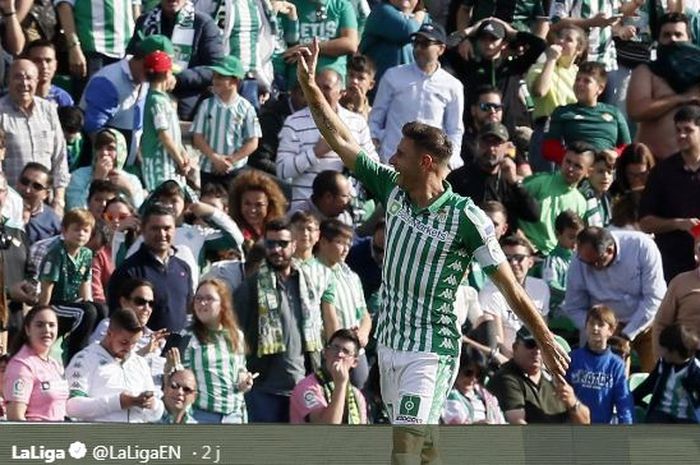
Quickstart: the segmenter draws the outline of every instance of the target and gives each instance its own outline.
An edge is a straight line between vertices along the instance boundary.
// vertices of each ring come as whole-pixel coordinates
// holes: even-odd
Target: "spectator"
[[[585,327],[587,341],[584,347],[574,350],[571,354],[571,362],[566,377],[567,382],[573,387],[575,394],[589,410],[592,424],[610,424],[614,417],[618,424],[631,424],[633,420],[633,399],[628,387],[627,377],[625,373],[625,364],[621,358],[613,354],[607,342],[612,336],[618,324],[613,311],[604,305],[595,305],[587,312]]]
[[[615,333],[626,339],[638,353],[642,371],[649,372],[654,366],[651,325],[666,289],[661,266],[661,255],[650,237],[639,232],[611,231],[598,227],[587,227],[577,236],[577,255],[571,262],[567,279],[566,294],[563,309],[583,334],[588,309],[593,305],[604,304],[612,308],[619,323]]]
[[[299,28],[299,43],[290,47],[282,54],[287,65],[286,80],[288,86],[296,81],[296,62],[300,48],[310,44],[316,37],[319,41],[320,53],[318,64],[320,69],[329,68],[339,74],[341,83],[345,81],[347,66],[347,56],[351,56],[357,52],[359,41],[356,15],[351,2],[340,0],[329,0],[322,5],[309,0],[293,0],[292,3],[296,6]],[[294,22],[291,17],[283,18],[282,23],[285,30]]]
[[[492,222],[494,227],[495,236],[498,241],[510,230],[508,214],[504,205],[498,201],[488,200],[479,205]],[[461,284],[466,284],[478,293],[483,288],[487,281],[487,275],[481,267],[478,262],[473,260],[468,266],[467,282]],[[513,231],[517,230],[514,226]],[[471,294],[471,291],[466,292]]]
[[[617,198],[614,203],[612,208],[611,229],[619,229],[637,231],[641,231],[639,223],[639,207],[642,192],[638,191],[629,191]]]
[[[321,135],[313,120],[309,108],[304,108],[288,117],[279,135],[280,142],[277,155],[277,176],[283,180],[291,180],[292,184],[291,205],[292,209],[310,197],[314,180],[318,173],[327,170],[343,171],[343,164],[337,154],[332,151]],[[375,154],[367,123],[363,117],[342,107],[339,103],[342,93],[343,82],[340,75],[331,68],[327,68],[318,72],[316,79],[326,98],[339,117],[350,129],[364,150],[373,155]]]
[[[660,356],[659,340],[661,332],[667,327],[677,324],[697,333],[700,331],[700,314],[698,310],[700,302],[700,295],[698,291],[700,287],[700,231],[695,231],[695,258],[697,265],[695,269],[678,274],[670,282],[666,293],[660,305],[653,324],[653,332],[654,352],[656,356]]]
[[[267,252],[266,259],[256,274],[246,279],[234,294],[235,305],[248,346],[252,349],[248,359],[248,368],[261,374],[246,398],[251,422],[278,422],[285,423],[289,422],[290,395],[296,384],[319,367],[319,353],[323,345],[321,338],[322,319],[319,307],[310,305],[307,282],[304,273],[300,273],[292,258],[295,246],[288,223],[283,220],[274,220],[266,224],[265,241]]]
[[[351,329],[357,336],[360,343],[360,349],[364,349],[368,344],[372,324],[363,293],[363,289],[358,275],[347,266],[345,261],[352,242],[353,232],[352,228],[334,219],[322,221],[320,227],[320,237],[317,248],[317,256],[320,263],[331,270],[335,278],[335,286],[334,306],[337,318],[337,329]],[[369,374],[369,367],[366,355],[363,350],[356,355],[356,364],[351,375],[351,381],[354,386],[363,389]]]
[[[556,247],[548,254],[542,266],[542,279],[546,282],[549,287],[550,293],[550,313],[551,317],[560,316],[560,307],[564,300],[566,289],[568,270],[575,251],[577,235],[583,230],[584,226],[583,220],[574,212],[570,210],[565,210],[556,217],[555,224],[555,231],[557,243]]]
[[[164,384],[163,393],[164,413],[160,423],[169,424],[190,424],[197,423],[192,414],[191,407],[198,393],[194,374],[191,370],[183,368],[176,368],[169,373],[168,381]]]
[[[464,27],[490,17],[496,17],[512,25],[518,31],[532,32],[540,37],[545,38],[549,29],[549,23],[548,18],[545,14],[544,4],[549,5],[541,0],[529,1],[516,1],[506,4],[500,4],[492,0],[462,0],[459,6],[460,23],[464,24]]]
[[[202,276],[201,280],[212,279],[220,279],[226,282],[231,291],[232,295],[235,291],[245,279],[253,274],[258,270],[261,263],[265,258],[266,249],[262,242],[257,242],[247,253],[244,260],[240,259],[222,260],[212,263],[210,269]]]
[[[215,279],[200,281],[192,303],[193,321],[186,334],[192,336],[183,357],[184,365],[194,371],[198,393],[193,414],[199,424],[224,423],[247,423],[248,419],[246,405],[243,394],[249,391],[253,385],[253,375],[246,370],[244,336],[239,328],[231,299],[231,291],[223,281]]]
[[[700,89],[696,86],[684,92],[676,92],[671,85],[670,78],[681,71],[681,67],[686,66],[686,61],[682,60],[674,66],[660,66],[656,63],[641,64],[635,68],[631,75],[627,99],[627,112],[631,119],[639,124],[636,140],[648,146],[654,156],[660,161],[677,153],[679,148],[677,139],[670,137],[674,130],[674,114],[680,107],[690,104],[700,104]],[[691,35],[688,17],[680,13],[668,13],[661,17],[659,23],[657,59],[671,58],[680,44],[689,44]]]
[[[101,316],[101,311],[92,303],[91,280],[92,252],[86,247],[95,225],[95,220],[88,210],[75,209],[67,212],[62,221],[62,235],[48,249],[39,269],[39,278],[41,289],[38,301],[40,305],[53,305],[59,319],[59,334],[65,335],[66,348],[64,358],[67,362],[88,343],[90,335]]]
[[[184,183],[184,177],[191,169],[189,156],[183,145],[178,117],[167,93],[170,85],[169,81],[172,77],[172,61],[167,53],[160,51],[155,51],[144,58],[144,69],[149,86],[144,111],[144,129],[141,140],[142,168],[142,177],[146,190],[151,191],[165,181],[172,179]]]
[[[648,179],[650,173],[655,164],[653,155],[647,146],[642,143],[631,143],[625,147],[617,159],[615,168],[616,176],[610,191],[615,195],[620,195],[630,191],[635,191],[639,192],[643,191]]]
[[[82,132],[84,124],[84,114],[80,107],[76,106],[68,106],[64,107],[59,107],[57,111],[66,143],[68,166],[71,173],[77,169],[79,165],[81,154],[83,149],[84,141]]]
[[[389,0],[381,2],[372,9],[368,18],[359,48],[360,53],[369,57],[378,66],[375,78],[376,82],[380,82],[384,74],[389,68],[414,62],[412,35],[418,31],[422,24],[431,22],[430,17],[422,3],[417,0]]]
[[[125,55],[128,38],[124,32],[134,30],[134,16],[135,8],[132,1],[126,0],[114,0],[98,5],[93,5],[91,0],[54,0],[58,17],[67,41],[69,66],[71,74],[78,78],[90,77],[103,67],[115,62]]]
[[[532,300],[537,310],[545,318],[549,312],[549,289],[543,280],[527,276],[534,263],[532,256],[533,251],[529,243],[524,238],[517,236],[507,236],[500,241],[505,256],[512,269],[516,279],[525,290]],[[509,355],[508,349],[513,345],[517,331],[523,327],[523,323],[512,309],[505,297],[491,281],[487,281],[483,288],[479,293],[479,302],[484,312],[491,315],[496,319],[502,353]]]
[[[359,275],[362,284],[365,300],[369,303],[374,302],[378,303],[381,281],[382,269],[385,247],[385,234],[386,224],[383,218],[375,226],[371,236],[357,239],[351,248],[345,261],[353,271]],[[372,312],[377,308],[370,305],[368,309]]]
[[[58,331],[58,319],[51,307],[38,305],[32,308],[25,317],[22,331],[17,336],[10,354],[10,359],[5,369],[3,389],[7,412],[7,421],[46,421],[63,422],[66,415],[66,401],[68,397],[68,385],[63,373],[63,366],[50,356],[51,348],[57,337]]]
[[[239,170],[245,166],[248,158],[258,147],[258,140],[262,135],[255,110],[251,104],[238,94],[238,87],[244,76],[244,67],[235,56],[228,56],[215,63],[211,68],[213,72],[213,96],[203,101],[197,111],[192,127],[193,139],[193,146],[200,151],[200,172],[201,184],[217,183],[226,189]]]
[[[545,51],[545,61],[534,64],[527,73],[526,80],[534,104],[533,117],[533,134],[531,140],[529,152],[529,159],[534,171],[554,171],[554,166],[543,158],[542,147],[545,130],[548,125],[549,119],[556,108],[564,105],[576,103],[577,99],[574,92],[574,85],[578,69],[578,64],[585,55],[587,47],[586,32],[577,26],[571,25],[559,29],[554,35],[555,39]]]
[[[283,127],[287,117],[305,107],[306,103],[301,88],[295,84],[288,92],[279,94],[277,98],[271,99],[263,105],[259,113],[259,119],[262,135],[259,141],[258,149],[249,157],[248,166],[262,171],[276,177],[276,162],[279,143],[279,134]]]
[[[94,153],[91,166],[79,168],[73,172],[66,190],[66,201],[67,209],[80,208],[86,208],[90,184],[96,180],[108,180],[123,194],[129,199],[134,206],[140,206],[144,198],[144,189],[138,177],[125,171],[124,167],[128,157],[128,149],[125,138],[118,130],[106,128],[98,131],[94,138]]]
[[[340,329],[332,335],[323,351],[322,357],[323,363],[318,371],[309,375],[296,384],[291,394],[290,403],[290,422],[297,424],[303,423],[324,424],[367,424],[367,408],[365,399],[361,391],[350,383],[351,372],[356,366],[361,346],[356,333],[348,329]]]
[[[107,127],[116,129],[125,136],[129,152],[126,166],[131,168],[135,164],[137,150],[143,125],[143,110],[147,92],[146,77],[143,65],[145,57],[156,50],[161,50],[172,56],[174,52],[173,45],[167,37],[153,34],[147,37],[132,51],[133,55],[100,69],[90,78],[80,101],[80,107],[85,113],[84,131],[91,137],[85,141],[85,153],[92,154],[90,143],[98,131]]]
[[[548,128],[544,136],[543,154],[545,158],[558,164],[568,145],[575,141],[583,140],[591,144],[595,150],[617,149],[621,151],[624,145],[631,143],[629,132],[625,118],[616,107],[598,101],[606,86],[607,74],[602,64],[593,62],[586,62],[579,66],[574,85],[574,91],[576,98],[576,103],[562,106],[555,109],[551,116]]]
[[[229,196],[229,213],[241,230],[248,248],[255,242],[262,238],[264,226],[270,220],[284,216],[288,204],[282,192],[272,177],[260,171],[254,170],[249,170],[240,174],[232,183]]]
[[[145,360],[132,350],[142,336],[142,327],[136,314],[132,310],[118,309],[111,315],[107,334],[99,343],[91,344],[75,356],[66,370],[67,378],[71,380],[70,397],[67,403],[68,416],[83,421],[99,422],[148,423],[158,422],[162,417],[164,409],[162,401],[157,394],[149,366]]]
[[[669,281],[679,273],[691,270],[694,266],[692,247],[693,242],[691,232],[700,222],[700,202],[695,201],[700,193],[700,118],[700,105],[682,107],[674,116],[676,137],[680,151],[655,166],[651,173],[640,202],[640,226],[644,232],[653,233],[662,255],[665,279]]]
[[[1,213],[7,220],[6,224],[16,228],[23,228],[25,224],[24,217],[24,208],[22,196],[7,184],[7,180],[4,174],[2,176],[2,184],[6,190],[7,195],[3,200],[1,207]],[[0,127],[0,165],[4,160],[6,149],[5,143],[6,141],[6,134]]]
[[[592,164],[594,157],[594,149],[585,142],[574,142],[568,146],[560,170],[553,173],[540,173],[526,179],[523,184],[525,188],[540,204],[541,209],[539,222],[529,222],[521,221],[520,226],[526,236],[533,244],[538,251],[545,255],[549,254],[556,244],[556,237],[554,229],[554,224],[558,215],[565,210],[570,210],[582,217],[586,210],[586,201],[576,187],[587,174]]]
[[[464,92],[461,83],[440,66],[439,59],[445,51],[446,36],[443,27],[427,23],[411,36],[414,52],[415,63],[398,66],[388,69],[379,84],[369,121],[373,140],[379,151],[380,158],[385,164],[396,151],[402,136],[401,129],[406,123],[419,119],[426,124],[444,129],[451,141],[453,150],[449,168],[457,168],[463,164],[461,157],[461,145],[464,128],[461,118],[464,111]]]
[[[290,210],[291,215],[297,211],[305,211],[310,213],[319,218],[319,220],[336,219],[351,227],[354,223],[353,216],[350,211],[352,196],[352,186],[349,179],[341,173],[333,170],[325,170],[318,174],[313,181],[311,197]]]
[[[612,150],[603,150],[595,154],[594,160],[587,178],[582,181],[579,186],[579,190],[586,200],[587,210],[583,218],[587,225],[607,227],[611,223],[612,209],[611,205],[612,199],[609,192],[615,176],[615,165],[617,154]]]
[[[459,370],[454,385],[449,393],[443,410],[442,423],[449,425],[484,424],[507,424],[496,398],[481,384],[484,376],[482,366],[479,362],[480,356],[477,352],[465,346],[460,354]]]
[[[147,209],[142,217],[143,242],[137,251],[116,268],[110,279],[107,293],[109,308],[113,311],[118,308],[118,287],[128,278],[137,278],[144,279],[152,283],[155,291],[155,301],[152,314],[148,322],[149,329],[156,330],[167,328],[170,332],[179,331],[185,327],[187,307],[192,295],[193,283],[190,266],[184,261],[176,256],[173,241],[175,234],[175,219],[172,209],[162,204],[154,204]]]
[[[513,359],[504,364],[489,382],[486,387],[497,397],[505,418],[509,424],[557,423],[590,424],[590,411],[576,396],[572,387],[563,378],[556,378],[556,385],[553,378],[545,375],[542,370],[542,357],[540,349],[527,327],[523,326],[518,332],[513,347]]]
[[[466,101],[471,102],[476,98],[471,92],[483,85],[492,85],[499,89],[502,95],[502,103],[509,111],[504,123],[509,127],[530,126],[531,120],[527,103],[520,95],[522,77],[547,47],[545,41],[532,33],[516,31],[513,27],[497,18],[486,18],[452,36],[462,53],[451,51],[449,60],[457,76],[464,86],[466,94]],[[523,48],[526,52],[511,57],[508,52],[509,47],[515,50]],[[465,48],[470,51],[464,53]]]
[[[659,335],[659,344],[662,350],[661,357],[653,371],[634,392],[635,401],[639,402],[651,393],[651,397],[645,416],[645,423],[672,423],[677,424],[700,423],[700,412],[698,408],[696,399],[700,393],[700,361],[697,357],[696,353],[700,340],[697,335],[684,326],[678,324],[674,324],[665,328]]]
[[[361,114],[368,121],[371,108],[368,95],[374,88],[377,81],[375,63],[367,56],[358,54],[349,59],[348,66],[347,86],[340,100],[340,104],[351,111]]]
[[[98,179],[91,182],[88,189],[87,208],[93,216],[95,218],[102,218],[106,206],[109,201],[117,197],[120,192],[118,187],[109,180],[102,180]]]
[[[52,205],[60,217],[63,213],[65,188],[69,179],[65,141],[56,110],[56,106],[40,98],[35,95],[38,79],[38,71],[36,65],[27,59],[18,59],[13,62],[10,68],[9,89],[8,95],[0,99],[0,127],[5,133],[6,154],[3,163],[3,170],[10,184],[15,185],[24,166],[31,161],[39,162],[51,170],[53,181],[53,196]]]
[[[61,231],[61,221],[55,211],[46,203],[52,183],[51,171],[43,165],[35,162],[30,162],[23,168],[18,181],[17,190],[23,198],[26,221],[25,228],[29,245],[40,240],[58,235]]]
[[[57,70],[57,59],[55,45],[49,40],[43,39],[39,39],[29,43],[24,52],[25,58],[31,60],[36,65],[39,72],[36,91],[36,95],[54,103],[59,107],[73,106],[74,102],[70,94],[58,86],[51,84]]]
[[[498,122],[485,124],[481,127],[476,144],[475,158],[464,166],[452,171],[447,177],[447,181],[452,185],[455,192],[461,195],[469,197],[478,204],[488,201],[499,201],[506,207],[508,218],[513,229],[517,229],[519,220],[528,221],[536,221],[540,216],[540,206],[537,201],[523,186],[522,180],[517,174],[516,162],[506,153],[513,147],[509,140],[509,134],[505,126]]]
[[[164,35],[172,41],[175,52],[172,57],[174,63],[181,71],[175,77],[175,86],[172,90],[174,96],[178,101],[178,116],[180,120],[191,121],[194,116],[195,107],[201,93],[205,91],[211,84],[213,72],[209,67],[224,56],[219,29],[214,22],[207,14],[196,12],[193,3],[189,0],[161,0],[159,4],[147,11],[137,19],[133,35],[127,48],[127,53],[134,53],[138,48],[140,42],[153,34]]]

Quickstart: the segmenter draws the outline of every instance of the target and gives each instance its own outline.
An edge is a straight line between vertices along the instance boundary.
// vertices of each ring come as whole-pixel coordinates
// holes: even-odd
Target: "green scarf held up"
[[[286,352],[282,324],[280,304],[277,288],[277,277],[274,271],[269,268],[267,263],[263,262],[257,276],[258,326],[258,344],[257,351],[258,357]],[[302,312],[302,333],[304,352],[319,352],[322,348],[323,344],[321,336],[323,327],[320,308],[311,304],[312,300],[304,274],[293,264],[292,268],[298,273]]]
[[[348,382],[347,387],[346,398],[343,416],[343,424],[356,425],[361,424],[360,408],[357,397],[351,383]],[[318,370],[315,374],[323,390],[325,401],[330,404],[334,387],[334,383],[322,370]]]

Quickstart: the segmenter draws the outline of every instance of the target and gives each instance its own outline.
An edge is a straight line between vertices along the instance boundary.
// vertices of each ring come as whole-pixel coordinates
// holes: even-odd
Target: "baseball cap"
[[[488,136],[494,136],[500,139],[505,142],[509,140],[509,134],[507,129],[502,123],[492,122],[494,123],[489,123],[482,127],[477,137],[482,138]]]
[[[501,23],[491,20],[485,20],[479,27],[476,32],[476,37],[479,37],[483,35],[490,35],[497,39],[502,39],[506,37],[506,32],[504,27]]]
[[[172,61],[170,57],[167,53],[163,51],[157,50],[147,55],[144,60],[144,70],[148,73],[161,73],[166,72],[172,69]]]
[[[229,55],[219,60],[213,65],[208,67],[213,71],[223,76],[235,77],[239,79],[245,77],[245,72],[242,64],[240,60],[235,56]]]
[[[422,36],[430,40],[433,40],[445,44],[447,40],[445,32],[443,28],[439,24],[423,23],[417,32],[411,34],[411,40],[417,36]]]
[[[516,333],[516,340],[521,340],[519,341],[526,342],[535,341],[535,338],[527,327],[523,325]]]
[[[174,55],[174,48],[170,39],[164,35],[156,34],[145,36],[138,46],[138,51],[140,55],[144,57],[156,51],[162,51],[173,57]]]

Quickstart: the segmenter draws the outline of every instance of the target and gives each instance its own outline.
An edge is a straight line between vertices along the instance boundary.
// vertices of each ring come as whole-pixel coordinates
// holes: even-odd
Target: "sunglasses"
[[[103,213],[103,219],[109,222],[120,221],[130,217],[132,215],[128,213],[111,214],[113,213],[104,212],[106,213]]]
[[[171,389],[175,390],[182,389],[185,394],[188,395],[195,393],[195,389],[188,386],[185,386],[176,382],[171,382],[169,386]]]
[[[29,179],[25,177],[20,177],[19,181],[21,185],[30,187],[34,190],[38,191],[42,191],[47,189],[47,187],[42,184],[37,182],[33,182]]]
[[[521,343],[523,344],[526,349],[532,350],[538,347],[537,343],[534,339],[530,339],[524,340],[520,339]]]
[[[265,244],[266,248],[272,250],[278,247],[284,249],[288,247],[291,241],[287,240],[275,240],[267,239],[269,240],[265,240]]]
[[[516,261],[514,262],[520,263],[530,256],[529,255],[519,254],[513,254],[511,255],[506,255],[506,261],[510,263],[511,262]]]
[[[484,102],[485,103],[480,103],[479,106],[480,110],[484,112],[493,111],[499,111],[503,109],[503,105],[494,103]]]
[[[154,300],[151,300],[145,299],[141,297],[134,297],[130,299],[135,305],[140,306],[144,306],[149,305],[152,309],[154,306]]]

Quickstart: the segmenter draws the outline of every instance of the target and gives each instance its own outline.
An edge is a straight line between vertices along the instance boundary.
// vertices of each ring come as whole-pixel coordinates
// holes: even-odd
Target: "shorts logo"
[[[419,396],[409,395],[403,395],[401,401],[399,410],[399,414],[403,416],[417,417],[419,412],[421,400]]]

